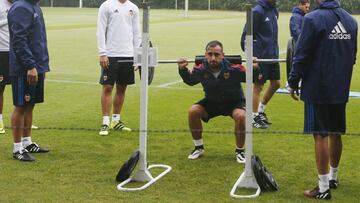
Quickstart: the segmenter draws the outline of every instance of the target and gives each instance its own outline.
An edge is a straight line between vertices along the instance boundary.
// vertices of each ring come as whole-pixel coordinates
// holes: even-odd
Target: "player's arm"
[[[261,21],[262,15],[259,11],[255,10],[251,11],[253,12],[253,34],[258,32],[260,28],[261,24]],[[243,51],[245,51],[245,47],[246,33],[246,27],[247,25],[245,24],[241,38],[241,44],[240,44]],[[254,40],[256,40],[255,38]]]
[[[9,24],[10,24],[9,28],[13,35],[12,42],[13,40],[13,50],[22,67],[26,70],[31,70],[38,66],[37,65],[35,58],[29,46],[29,41],[28,43],[30,33],[29,30],[33,23],[33,13],[25,8],[21,7],[17,7],[9,11],[8,16]]]
[[[294,94],[299,95],[298,90],[298,85],[300,80],[303,76],[304,72],[306,71],[307,65],[311,61],[317,46],[317,41],[318,35],[316,30],[316,26],[312,20],[312,19],[305,17],[299,38],[296,46],[295,53],[293,59],[293,66],[289,75],[288,83],[291,89],[290,94],[293,99],[298,100]]]
[[[96,32],[97,38],[97,43],[99,54],[100,67],[107,69],[109,65],[109,61],[107,56],[106,45],[106,35],[108,19],[108,14],[106,4],[103,3],[100,7],[99,9],[97,23],[97,34]]]
[[[295,42],[298,38],[300,34],[301,30],[301,19],[293,16],[290,19],[290,28],[291,34],[295,40]]]
[[[185,83],[191,86],[192,86],[199,83],[200,82],[200,78],[199,76],[200,71],[194,67],[191,72],[187,67],[188,63],[187,59],[183,58],[181,58],[178,60],[178,64],[179,74]]]

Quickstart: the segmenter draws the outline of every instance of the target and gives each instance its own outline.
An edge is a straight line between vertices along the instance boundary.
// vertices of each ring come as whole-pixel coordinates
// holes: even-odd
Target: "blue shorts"
[[[24,106],[29,104],[32,105],[36,103],[42,103],[44,100],[44,74],[39,74],[38,77],[38,81],[36,85],[30,85],[27,81],[27,77],[26,75],[20,76],[12,76],[11,79],[13,98],[13,104],[16,106]]]
[[[280,80],[280,68],[279,63],[274,63],[272,64],[259,64],[259,68],[254,70],[253,77],[253,79],[254,83],[259,84],[265,84],[267,80]]]
[[[329,133],[334,134],[345,134],[346,128],[346,115],[345,111],[346,107],[346,103],[340,104],[313,104],[305,102],[304,115],[304,133],[319,134],[326,137]]]

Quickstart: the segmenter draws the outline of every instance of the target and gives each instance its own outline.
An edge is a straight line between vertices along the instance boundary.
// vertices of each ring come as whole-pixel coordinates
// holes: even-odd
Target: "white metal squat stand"
[[[252,91],[253,83],[252,85],[253,77],[253,58],[252,60],[253,54],[253,25],[251,5],[246,5],[247,18],[246,29],[246,45],[245,43],[246,48],[245,52],[246,56],[246,113],[246,141],[245,164],[245,170],[240,176],[236,182],[231,190],[230,195],[235,198],[254,198],[259,196],[261,191],[259,186],[256,181],[251,165],[251,157],[253,153],[252,136]],[[235,194],[238,188],[247,188],[256,189],[255,194],[249,195],[239,195]]]
[[[143,5],[143,21],[142,44],[142,49],[141,66],[143,71],[141,71],[141,84],[140,107],[140,122],[139,143],[140,147],[139,149],[140,153],[138,170],[135,174],[126,180],[117,185],[117,189],[121,191],[133,191],[144,190],[162,177],[166,174],[172,170],[171,166],[158,164],[147,166],[146,156],[147,146],[147,121],[148,99],[148,78],[149,56],[149,8],[148,4],[144,0]],[[154,168],[164,168],[165,170],[157,176],[153,177],[148,169]],[[146,184],[140,187],[124,187],[130,182],[142,182]]]

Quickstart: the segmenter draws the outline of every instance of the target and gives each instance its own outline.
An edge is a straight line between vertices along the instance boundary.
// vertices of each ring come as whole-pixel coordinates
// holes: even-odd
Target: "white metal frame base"
[[[235,183],[229,195],[235,198],[255,198],[259,196],[261,192],[261,189],[257,183],[253,175],[248,176],[247,174],[246,176],[246,172],[243,172]],[[252,189],[256,189],[256,193],[251,195],[239,195],[235,194],[238,188],[245,188]]]
[[[154,183],[166,174],[170,172],[172,170],[171,166],[159,164],[149,165],[148,169],[157,168],[162,168],[166,169],[164,171],[154,178],[152,176],[149,171],[150,170],[138,170],[135,174],[135,175],[122,182],[119,185],[118,183],[117,189],[121,191],[137,191],[146,189],[148,187]],[[146,182],[143,186],[135,188],[131,188],[125,187],[124,186],[131,182]]]
[[[172,168],[168,165],[156,164],[147,166],[146,156],[147,158],[147,123],[148,101],[148,78],[149,58],[149,48],[149,7],[144,0],[143,11],[143,21],[142,46],[141,48],[142,52],[140,56],[141,60],[141,64],[143,71],[141,71],[140,108],[140,121],[139,144],[139,148],[140,152],[139,161],[138,171],[131,177],[117,185],[117,189],[121,191],[137,191],[145,189],[154,183],[166,174],[170,172]],[[164,171],[154,178],[151,174],[149,170],[153,168],[164,168]],[[123,187],[131,182],[145,182],[144,186],[131,188]],[[153,55],[157,55],[156,50],[154,48]],[[156,57],[153,56],[156,60],[157,61]]]

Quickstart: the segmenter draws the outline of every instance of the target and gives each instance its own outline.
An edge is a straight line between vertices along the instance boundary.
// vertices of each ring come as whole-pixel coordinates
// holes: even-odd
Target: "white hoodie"
[[[134,48],[140,46],[141,38],[140,32],[139,11],[138,7],[134,4],[128,0],[124,3],[122,3],[118,0],[107,0],[100,6],[98,14],[97,29],[97,41],[99,53],[100,56],[117,57],[133,57],[134,53]]]
[[[0,0],[0,51],[3,52],[8,52],[9,50],[9,31],[8,27],[7,14],[9,9],[11,5],[7,0]]]

